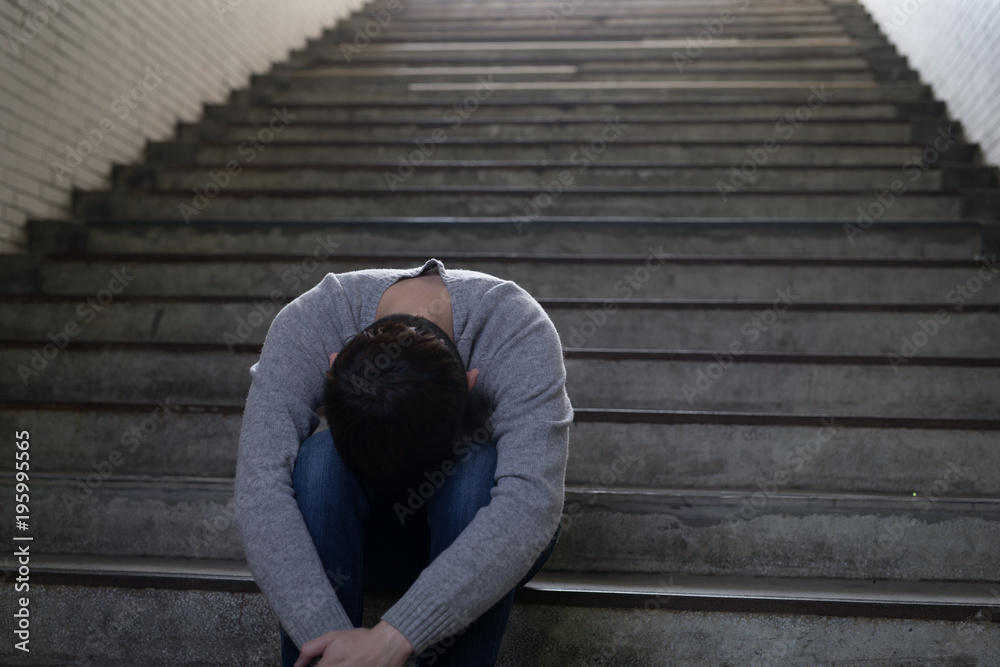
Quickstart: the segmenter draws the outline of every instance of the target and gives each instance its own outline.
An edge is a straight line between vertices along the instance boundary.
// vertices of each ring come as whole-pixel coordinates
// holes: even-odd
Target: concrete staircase
[[[30,534],[30,660],[5,642],[2,665],[279,665],[278,624],[244,565],[231,502],[241,409],[260,344],[277,309],[333,271],[417,265],[428,257],[514,279],[540,299],[561,332],[577,421],[573,429],[563,536],[548,566],[518,598],[500,660],[505,666],[766,665],[998,665],[1000,660],[1000,300],[998,176],[853,0],[664,1],[377,0],[220,105],[206,107],[202,123],[179,126],[176,141],[149,144],[146,163],[115,168],[110,191],[77,193],[74,221],[32,221],[30,256],[0,258],[0,417],[12,461],[11,431],[30,432],[30,528],[24,533],[5,520],[2,539]],[[7,473],[0,507],[12,519],[15,479]],[[3,609],[14,610],[21,594],[3,586]],[[2,574],[13,581],[19,564],[8,554]],[[373,595],[371,617],[392,600]]]

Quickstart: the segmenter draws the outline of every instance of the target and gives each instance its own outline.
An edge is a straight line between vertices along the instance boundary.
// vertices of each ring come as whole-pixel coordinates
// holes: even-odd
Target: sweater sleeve
[[[311,316],[325,299],[318,292],[297,298],[280,311],[270,327],[258,362],[251,368],[252,382],[247,398],[240,437],[235,484],[236,517],[249,567],[256,581],[288,635],[298,646],[329,631],[353,628],[329,580],[297,503],[292,484],[292,473],[300,444],[319,424],[314,410],[322,401],[323,379],[332,347],[332,332],[319,332],[316,319]]]
[[[563,506],[569,428],[574,415],[565,388],[566,374],[560,338],[552,322],[536,300],[514,283],[504,282],[484,293],[477,310],[478,332],[470,366],[480,368],[480,380],[494,408],[492,422],[498,459],[491,499],[453,543],[427,567],[401,599],[382,616],[397,629],[411,642],[417,654],[445,637],[461,632],[519,583],[551,540],[559,522]]]

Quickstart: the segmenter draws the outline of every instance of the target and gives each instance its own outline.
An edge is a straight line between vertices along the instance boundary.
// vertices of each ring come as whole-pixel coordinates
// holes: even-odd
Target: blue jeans
[[[328,431],[320,431],[302,443],[292,475],[296,499],[332,585],[353,626],[361,627],[364,585],[405,592],[424,568],[451,544],[491,498],[497,456],[494,445],[481,446],[465,461],[455,460],[456,469],[414,514],[399,518],[390,500],[378,496],[369,486],[360,482],[342,463]],[[436,665],[442,667],[490,667],[495,662],[512,607],[515,589],[527,583],[549,558],[562,526],[521,582],[463,632],[421,652],[416,665]],[[283,667],[292,667],[300,652],[279,623]]]

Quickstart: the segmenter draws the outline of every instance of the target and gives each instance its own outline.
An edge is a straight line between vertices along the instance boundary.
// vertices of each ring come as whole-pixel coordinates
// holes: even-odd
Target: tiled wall
[[[890,41],[920,74],[921,78],[932,86],[936,95],[947,103],[950,115],[961,122],[971,139],[981,144],[986,158],[993,165],[1000,165],[1000,3],[995,0],[861,0]]]
[[[170,139],[176,122],[198,120],[204,102],[224,102],[230,90],[247,86],[251,73],[261,73],[342,17],[361,6],[360,0],[0,0],[0,252],[20,251],[24,248],[23,226],[27,218],[66,217],[72,188],[103,188],[112,162],[126,163],[141,159],[145,141]]]

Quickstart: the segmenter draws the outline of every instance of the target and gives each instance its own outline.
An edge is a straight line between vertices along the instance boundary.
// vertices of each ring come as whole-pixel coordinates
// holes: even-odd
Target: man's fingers
[[[303,644],[300,651],[300,655],[294,664],[294,667],[308,667],[312,662],[316,658],[323,655],[327,647],[338,633],[334,630],[319,637],[313,639]]]
[[[299,657],[294,664],[294,667],[308,667],[314,658],[315,658],[323,654],[324,646],[318,644],[311,646],[312,642],[310,642],[303,645]]]

